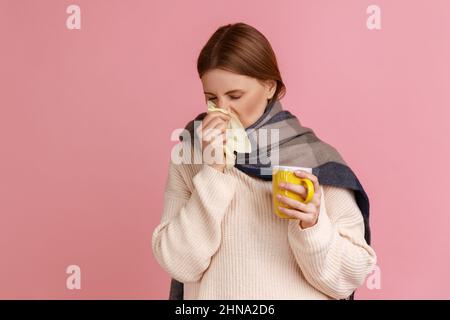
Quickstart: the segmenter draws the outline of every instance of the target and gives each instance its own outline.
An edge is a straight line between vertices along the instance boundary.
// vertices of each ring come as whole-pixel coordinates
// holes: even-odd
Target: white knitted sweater
[[[174,164],[170,162],[164,197],[164,207],[161,222],[154,230],[152,240],[153,253],[158,262],[171,277],[184,283],[184,299],[338,299],[345,298],[361,285],[376,263],[375,251],[364,241],[364,226],[362,216],[352,190],[322,185],[322,200],[318,222],[315,226],[305,229],[299,228],[299,219],[281,219],[273,213],[272,200],[272,182],[254,178],[233,167],[221,172],[205,164]]]

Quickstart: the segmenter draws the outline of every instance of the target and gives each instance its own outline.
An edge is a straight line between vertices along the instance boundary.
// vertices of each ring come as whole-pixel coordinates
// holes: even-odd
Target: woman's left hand
[[[303,229],[311,227],[317,223],[320,210],[321,198],[321,189],[318,180],[316,176],[300,169],[299,171],[295,171],[295,175],[301,178],[308,178],[314,183],[314,195],[310,202],[306,204],[296,200],[281,195],[277,195],[279,201],[289,206],[291,208],[286,208],[279,206],[279,210],[283,213],[287,215],[300,220],[299,226]],[[280,189],[285,189],[298,194],[304,199],[307,197],[306,188],[302,185],[286,183],[280,183]]]

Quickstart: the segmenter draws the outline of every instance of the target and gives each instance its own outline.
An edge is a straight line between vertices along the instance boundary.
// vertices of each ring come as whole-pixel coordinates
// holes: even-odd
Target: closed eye
[[[230,99],[233,100],[237,100],[241,98],[241,96],[235,97],[237,96],[230,96]],[[208,101],[217,100],[217,98],[209,98]]]

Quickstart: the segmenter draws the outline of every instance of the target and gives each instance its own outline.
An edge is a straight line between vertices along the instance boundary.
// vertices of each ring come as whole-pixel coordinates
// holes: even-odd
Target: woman
[[[184,127],[191,134],[192,140],[179,139],[192,146],[196,139],[201,139],[202,150],[213,143],[220,147],[226,142],[223,135],[232,112],[238,116],[249,138],[256,146],[248,155],[236,154],[238,160],[234,166],[229,167],[223,162],[192,164],[171,162],[165,190],[163,215],[160,223],[154,230],[152,241],[153,252],[160,265],[173,277],[170,299],[347,299],[372,270],[376,262],[375,252],[370,246],[370,233],[368,221],[369,205],[367,196],[355,175],[335,149],[318,138],[311,129],[302,126],[296,117],[282,108],[280,101],[285,92],[275,55],[267,39],[256,29],[243,23],[221,26],[211,37],[200,53],[197,66],[206,99],[228,113],[216,112],[201,113]],[[271,176],[262,172],[273,164],[263,160],[259,151],[278,152],[278,164],[313,168],[312,173],[301,171],[295,174],[312,179],[316,191],[312,200],[307,204],[287,198],[278,199],[291,207],[283,211],[290,219],[282,219],[273,213]],[[279,130],[279,142],[266,144],[257,140],[258,133],[275,128]],[[283,187],[304,197],[305,189],[300,185],[288,184]]]

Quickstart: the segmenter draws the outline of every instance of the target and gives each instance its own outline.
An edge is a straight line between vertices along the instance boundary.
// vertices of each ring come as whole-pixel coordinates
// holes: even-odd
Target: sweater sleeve
[[[372,271],[377,259],[374,251],[366,242],[364,238],[364,224],[362,215],[356,202],[354,192],[348,189],[326,185],[322,186],[322,197],[318,221],[312,228],[300,229],[298,219],[290,219],[288,229],[288,237],[291,248],[298,263],[307,281],[317,289],[329,296],[338,299],[345,299],[358,287],[363,283],[368,274]]]
[[[235,192],[236,182],[233,177],[217,170],[208,165],[203,164],[199,172],[191,179],[194,187],[192,192],[189,191],[181,173],[183,164],[175,164],[170,162],[169,171],[164,194],[164,206],[161,222],[155,229],[152,236],[152,247],[154,255],[159,264],[175,279],[181,282],[194,282],[199,280],[209,265],[212,257],[218,249],[222,240],[221,223]]]

